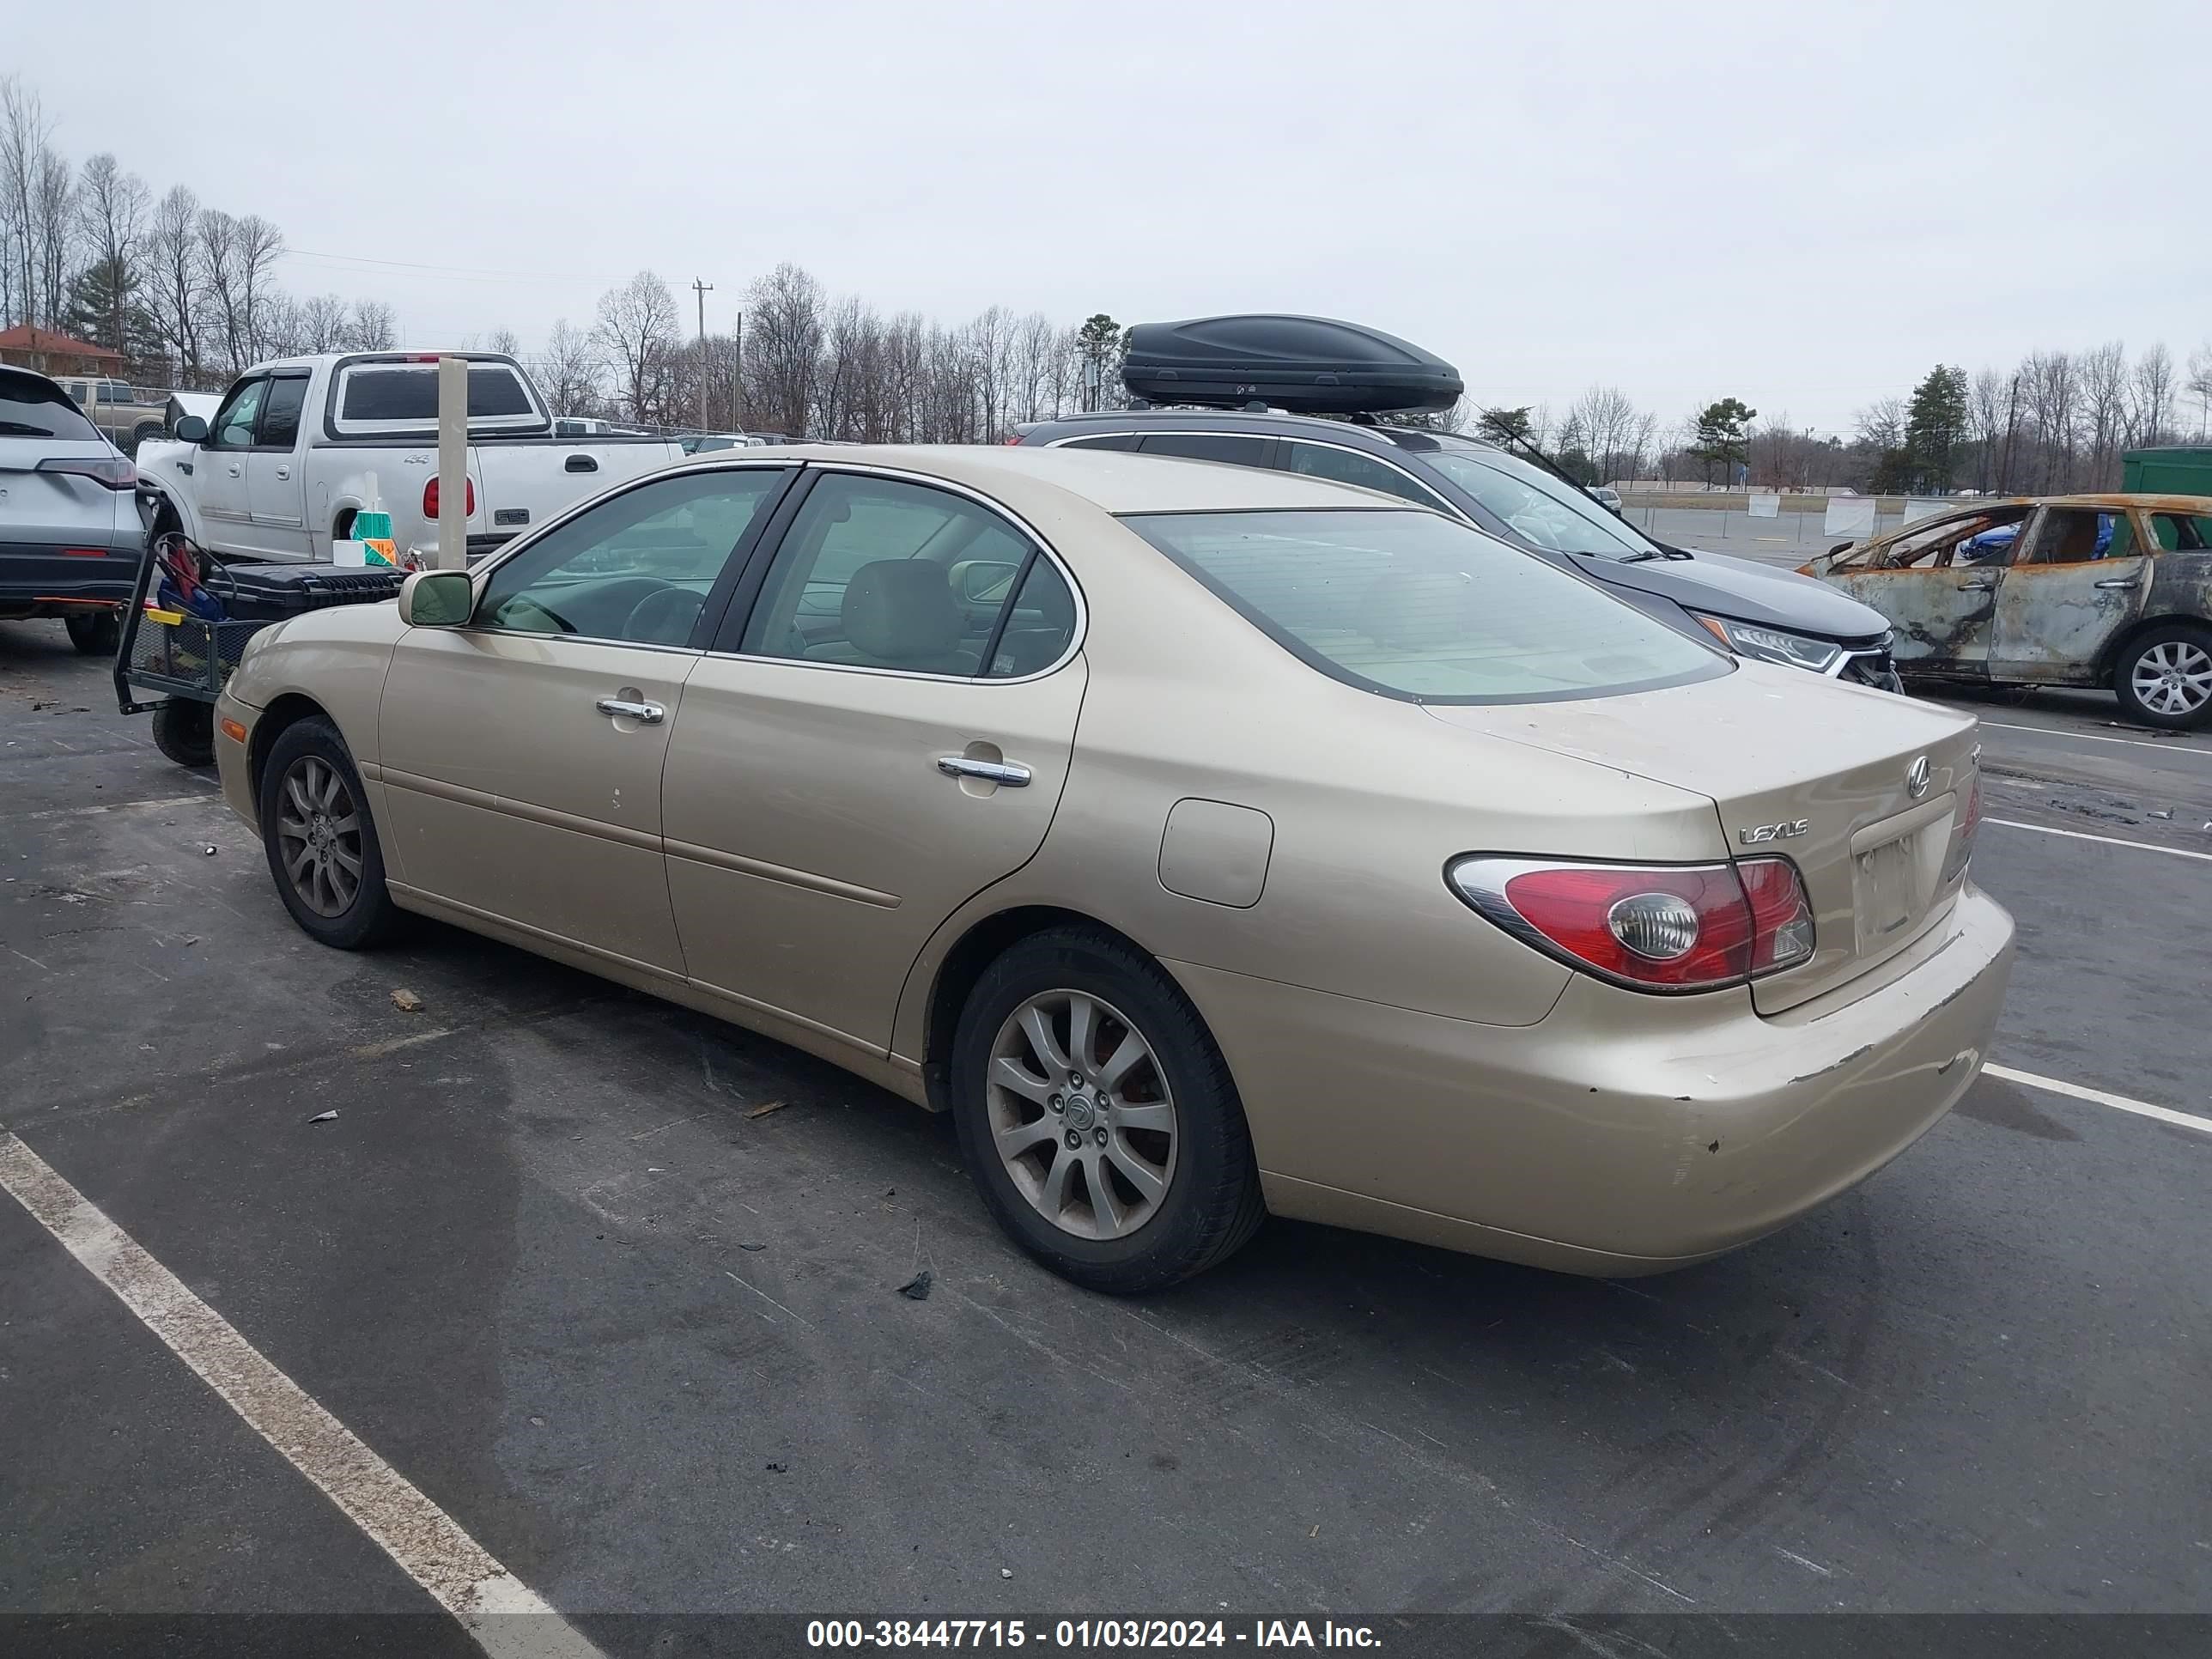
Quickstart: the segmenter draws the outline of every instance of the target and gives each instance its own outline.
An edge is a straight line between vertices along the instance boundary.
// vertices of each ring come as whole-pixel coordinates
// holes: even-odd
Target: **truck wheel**
[[[967,1165],[989,1210],[1018,1244],[1055,1273],[1092,1290],[1127,1294],[1158,1289],[1223,1261],[1251,1237],[1264,1217],[1260,1181],[1238,1095],[1226,1064],[1195,1010],[1160,967],[1120,940],[1084,927],[1049,929],[1014,945],[986,971],[963,1007],[951,1057],[951,1110]]]
[[[119,637],[119,625],[113,611],[102,611],[94,613],[77,612],[64,617],[65,629],[72,645],[78,653],[88,655],[112,655],[116,649]]]
[[[311,937],[334,948],[356,951],[378,943],[393,930],[400,915],[386,889],[378,837],[356,768],[338,731],[325,719],[308,717],[285,728],[275,741],[263,772],[258,807],[266,856],[279,896],[295,921]]]
[[[2142,724],[2168,730],[2185,730],[2202,725],[2212,715],[2212,630],[2185,622],[2151,628],[2128,647],[2115,666],[2113,684],[2120,704],[2128,716]]]
[[[199,769],[214,763],[212,705],[187,699],[170,698],[160,704],[152,714],[152,730],[155,745],[165,757],[183,768]]]

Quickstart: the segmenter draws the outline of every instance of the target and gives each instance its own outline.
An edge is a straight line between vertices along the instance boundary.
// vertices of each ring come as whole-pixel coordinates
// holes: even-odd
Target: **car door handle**
[[[2139,586],[2140,577],[2132,576],[2125,579],[2100,580],[2093,585],[2099,589],[2131,589]]]
[[[1986,580],[1977,580],[1958,584],[1958,592],[1986,592],[1992,591],[1993,584]]]
[[[574,473],[583,473],[597,471],[598,463],[595,458],[586,454],[571,454],[564,460],[564,471]]]
[[[1031,769],[1019,763],[982,761],[959,755],[939,757],[935,764],[940,772],[957,778],[974,778],[1012,787],[1026,787],[1032,780]]]
[[[615,696],[599,699],[594,706],[599,713],[611,716],[634,720],[643,725],[659,724],[665,720],[666,711],[663,705],[647,700]]]
[[[239,464],[230,464],[228,469],[228,475],[234,477],[240,476],[241,470]]]
[[[280,480],[288,480],[290,476],[290,470],[289,465],[279,465],[275,471],[276,477]]]

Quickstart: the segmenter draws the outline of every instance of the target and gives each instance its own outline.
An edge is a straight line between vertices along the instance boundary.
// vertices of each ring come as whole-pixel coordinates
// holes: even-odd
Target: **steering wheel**
[[[517,593],[501,604],[496,615],[501,626],[527,631],[573,634],[577,631],[573,624],[526,594]]]
[[[690,590],[671,586],[645,595],[628,613],[622,629],[622,637],[628,641],[668,645],[686,644],[704,605],[703,596]]]

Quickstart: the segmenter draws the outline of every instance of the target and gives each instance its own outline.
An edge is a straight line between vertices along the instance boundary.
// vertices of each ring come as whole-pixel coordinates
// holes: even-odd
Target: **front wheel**
[[[1017,943],[986,971],[963,1007],[951,1056],[952,1110],[969,1171],[995,1218],[1023,1249],[1056,1273],[1091,1289],[1121,1294],[1155,1290],[1217,1264],[1248,1241],[1264,1217],[1259,1178],[1239,1097],[1225,1063],[1194,1007],[1158,964],[1112,936],[1083,928],[1055,928]]]
[[[2202,726],[2212,714],[2212,631],[2191,623],[2171,623],[2151,629],[2128,647],[2115,666],[2114,688],[2124,710],[2133,719],[2148,726],[2175,731]]]
[[[281,899],[301,928],[319,942],[341,950],[365,949],[390,934],[399,916],[386,887],[380,848],[356,769],[338,731],[325,719],[308,718],[286,727],[276,738],[263,772],[258,805],[266,858]]]

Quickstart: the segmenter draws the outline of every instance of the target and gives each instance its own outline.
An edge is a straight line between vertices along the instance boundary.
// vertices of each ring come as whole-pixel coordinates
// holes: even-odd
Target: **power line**
[[[627,280],[625,276],[600,273],[515,270],[454,266],[377,258],[367,256],[343,255],[289,247],[279,257],[309,260],[345,266],[365,266],[410,270],[471,280],[539,281],[617,283]]]

